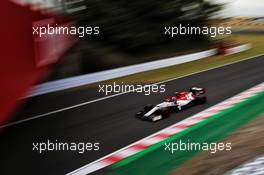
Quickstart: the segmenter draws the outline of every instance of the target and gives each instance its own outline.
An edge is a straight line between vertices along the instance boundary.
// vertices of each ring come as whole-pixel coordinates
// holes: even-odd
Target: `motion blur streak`
[[[263,82],[264,78],[263,70],[264,60],[264,56],[259,57],[226,66],[179,79],[166,83],[166,94],[157,94],[149,96],[128,93],[94,103],[84,106],[61,112],[52,114],[50,117],[46,117],[19,125],[16,125],[6,128],[4,134],[1,135],[0,150],[5,150],[0,153],[3,160],[1,170],[6,174],[40,174],[65,174],[102,157],[152,134],[203,110],[256,85]],[[172,114],[168,119],[155,123],[144,122],[135,118],[134,114],[146,104],[151,103],[155,104],[159,102],[166,96],[172,94],[176,91],[186,89],[194,85],[201,86],[207,88],[208,103],[204,105],[194,107],[176,114]],[[94,93],[97,89],[80,89],[74,91],[45,95],[33,98],[31,103],[26,106],[15,116],[18,120],[24,117],[42,113],[66,106],[70,106],[71,103],[78,104],[85,101],[94,99]],[[58,139],[56,140],[83,142],[100,142],[100,152],[95,152],[85,153],[81,156],[67,152],[51,152],[42,156],[31,151],[31,146],[33,142],[40,142],[49,139]],[[104,168],[101,174],[106,174]]]
[[[1,84],[0,93],[0,125],[4,124],[9,120],[8,118],[18,107],[21,102],[17,101],[26,94],[32,86],[47,76],[48,73],[52,67],[69,47],[73,44],[74,39],[69,36],[59,36],[51,37],[42,40],[32,35],[32,28],[36,23],[41,24],[45,23],[44,25],[56,22],[57,23],[62,24],[65,19],[54,12],[51,12],[47,9],[44,10],[42,6],[32,5],[23,1],[15,0],[17,1],[1,0],[0,3],[1,29],[0,38],[1,36],[1,49],[0,56],[1,60],[0,69],[0,80]],[[62,42],[58,48],[56,42]],[[50,48],[54,48],[51,51]]]

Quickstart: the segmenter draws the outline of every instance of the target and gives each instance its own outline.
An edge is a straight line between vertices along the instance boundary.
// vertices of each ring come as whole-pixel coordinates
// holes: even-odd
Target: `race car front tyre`
[[[163,117],[161,118],[165,118],[169,117],[170,111],[170,109],[168,108],[164,108],[166,109],[160,109],[155,112],[155,115],[160,115]]]

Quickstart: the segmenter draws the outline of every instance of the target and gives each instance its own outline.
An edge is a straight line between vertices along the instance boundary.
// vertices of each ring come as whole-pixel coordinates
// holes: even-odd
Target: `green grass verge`
[[[177,151],[176,153],[172,154],[164,150],[164,143],[179,143],[180,140],[184,142],[198,143],[202,143],[206,142],[209,143],[216,142],[228,136],[228,135],[257,117],[261,113],[264,111],[264,92],[261,93],[222,112],[188,129],[165,140],[139,153],[132,156],[131,157],[113,165],[114,170],[110,175],[135,175],[133,174],[141,175],[145,174],[158,175],[165,175],[174,170],[200,152],[199,150],[185,151]]]

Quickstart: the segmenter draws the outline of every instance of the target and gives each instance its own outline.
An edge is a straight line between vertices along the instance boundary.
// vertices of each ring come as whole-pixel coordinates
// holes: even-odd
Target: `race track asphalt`
[[[53,175],[65,174],[99,158],[160,130],[168,126],[184,119],[198,112],[222,101],[247,89],[264,81],[264,56],[230,65],[178,79],[165,83],[166,87],[166,93],[162,94],[153,94],[149,96],[133,93],[129,93],[68,110],[2,129],[0,136],[0,151],[1,175],[26,174],[46,174]],[[151,103],[156,104],[163,100],[165,96],[170,95],[177,91],[189,89],[192,86],[196,86],[205,87],[207,91],[208,103],[204,105],[197,106],[181,112],[173,114],[169,118],[156,123],[152,123],[139,120],[134,117],[135,113],[147,104]],[[25,105],[15,115],[13,121],[18,120],[53,110],[87,101],[100,97],[102,94],[98,95],[96,87],[92,88],[82,88],[68,91],[49,94],[36,97],[29,99]],[[32,143],[41,142],[47,142],[47,140],[65,142],[100,142],[100,150],[87,152],[80,154],[70,151],[51,151],[40,154],[36,151],[32,151]]]

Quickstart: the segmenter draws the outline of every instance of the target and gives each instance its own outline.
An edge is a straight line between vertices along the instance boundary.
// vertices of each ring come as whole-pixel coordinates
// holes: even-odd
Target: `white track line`
[[[129,91],[127,92],[125,92],[112,95],[96,99],[78,104],[71,106],[63,108],[45,113],[30,117],[26,117],[26,119],[21,120],[13,122],[3,125],[0,126],[0,129],[7,127],[12,126],[26,122],[37,119],[54,114],[69,110],[83,106],[101,101],[118,96],[125,94],[130,93]],[[250,59],[259,57],[264,55],[264,54],[260,54],[258,55],[244,59],[245,60],[240,60],[229,63],[203,70],[192,73],[178,77],[166,80],[156,83],[150,84],[152,85],[156,85],[165,83],[179,79],[193,75],[219,68],[237,63],[245,61]]]
[[[225,104],[231,101],[235,101],[235,103],[228,103],[231,105],[227,106],[227,104],[225,109],[231,108],[238,103],[243,101],[251,97],[251,96],[255,96],[258,93],[264,91],[264,83],[255,86],[245,91],[225,100],[194,115],[170,126],[159,131],[138,141],[118,150],[97,160],[86,165],[78,169],[67,174],[68,175],[86,175],[113,164],[124,159],[125,159],[130,156],[146,149],[146,148],[143,147],[135,151],[133,146],[138,145],[146,145],[151,146],[166,139],[167,138],[169,137],[163,136],[165,137],[160,137],[160,135],[165,135],[170,133],[171,135],[175,134],[175,127],[176,129],[180,129],[176,131],[176,133],[177,133],[189,128],[198,123],[207,119],[208,118],[205,118],[201,119],[201,116],[207,115],[209,110],[210,111],[220,106],[222,110],[223,104]],[[242,99],[238,102],[236,99],[237,96],[243,96],[243,94],[248,94],[244,92],[250,92],[248,91],[252,92],[250,97],[246,95],[245,98]],[[214,111],[216,112],[211,112],[210,117],[211,117],[221,112],[222,111]],[[185,127],[179,127],[181,126],[187,126]]]

